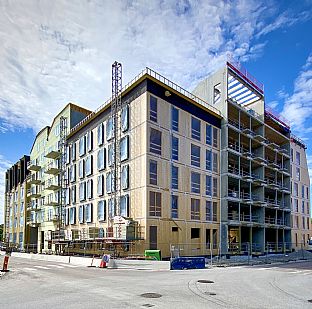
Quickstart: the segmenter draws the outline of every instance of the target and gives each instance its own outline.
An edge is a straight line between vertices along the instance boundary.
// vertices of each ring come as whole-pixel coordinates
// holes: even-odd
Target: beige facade
[[[291,144],[291,164],[292,186],[292,238],[293,248],[296,249],[307,248],[308,244],[308,240],[312,237],[311,216],[310,201],[310,182],[306,154],[306,145],[298,138],[292,135]]]

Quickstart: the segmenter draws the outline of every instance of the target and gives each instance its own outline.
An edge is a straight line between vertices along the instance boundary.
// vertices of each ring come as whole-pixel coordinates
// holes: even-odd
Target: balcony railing
[[[42,168],[41,167],[38,162],[38,160],[32,160],[28,162],[27,165],[27,169],[31,171],[38,171]]]

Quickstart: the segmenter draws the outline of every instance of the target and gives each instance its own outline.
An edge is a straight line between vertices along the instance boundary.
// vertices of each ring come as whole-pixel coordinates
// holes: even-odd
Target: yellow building
[[[293,248],[296,249],[307,248],[308,244],[308,240],[312,237],[311,216],[310,209],[310,179],[308,169],[306,153],[306,144],[293,134],[291,140],[291,163],[292,185],[292,240]]]

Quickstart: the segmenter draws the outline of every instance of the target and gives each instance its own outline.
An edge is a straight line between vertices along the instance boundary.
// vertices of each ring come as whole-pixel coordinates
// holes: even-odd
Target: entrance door
[[[40,247],[41,253],[44,248],[44,231],[41,231],[41,240]]]
[[[153,250],[157,249],[157,226],[150,226],[149,230],[150,240],[150,249]]]

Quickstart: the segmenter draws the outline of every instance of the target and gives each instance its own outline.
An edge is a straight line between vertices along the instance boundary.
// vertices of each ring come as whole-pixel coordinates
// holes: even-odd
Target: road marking
[[[57,265],[47,264],[47,266],[56,268],[61,269],[63,269],[65,267]]]
[[[32,271],[36,271],[36,269],[32,268],[25,267],[24,269],[23,267],[23,270]]]
[[[49,270],[50,268],[43,266],[33,266],[36,268],[42,269]]]
[[[78,266],[68,264],[59,264],[65,267],[73,268],[80,267]]]

